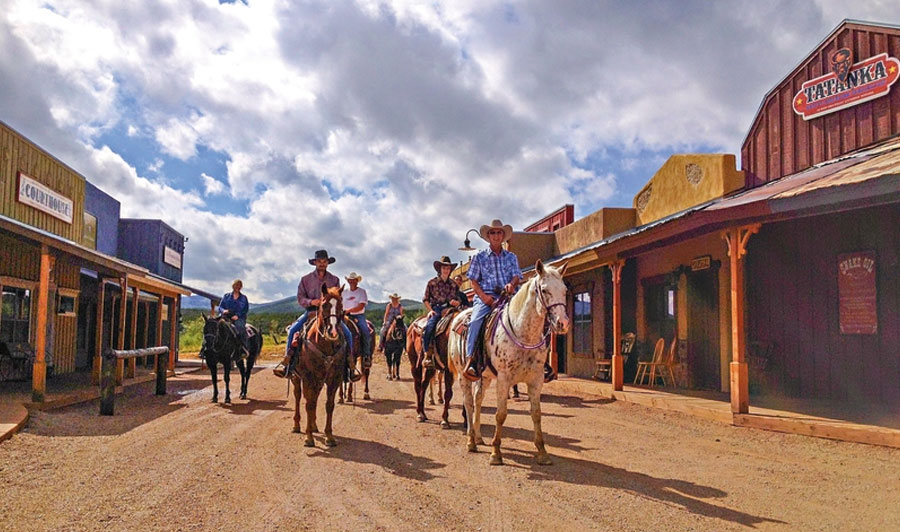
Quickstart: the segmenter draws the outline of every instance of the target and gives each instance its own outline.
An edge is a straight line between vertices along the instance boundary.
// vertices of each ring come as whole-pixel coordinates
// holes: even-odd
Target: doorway
[[[696,272],[691,272],[687,275],[688,285],[688,345],[687,360],[693,387],[697,388],[722,390],[721,375],[718,294],[718,264],[714,264],[711,268]]]

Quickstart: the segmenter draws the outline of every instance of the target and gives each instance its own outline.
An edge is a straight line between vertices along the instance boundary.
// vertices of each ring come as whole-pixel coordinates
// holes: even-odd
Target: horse
[[[364,391],[363,400],[370,400],[369,387],[369,378],[373,359],[374,345],[374,326],[368,319],[366,322],[369,328],[369,347],[364,353],[362,347],[361,334],[355,321],[346,318],[345,322],[353,337],[353,342],[354,350],[353,354],[354,360],[359,361],[360,365],[360,372],[364,381]],[[348,379],[344,383],[340,388],[338,402],[343,404],[346,392],[346,401],[350,403],[354,402],[353,395],[354,383]]]
[[[231,404],[230,389],[230,374],[233,362],[236,362],[241,376],[240,399],[246,399],[249,380],[255,362],[261,351],[263,342],[262,337],[256,327],[248,324],[248,328],[253,332],[248,339],[248,348],[249,354],[245,362],[241,357],[241,342],[232,325],[224,317],[209,317],[204,314],[203,339],[200,355],[204,358],[209,369],[214,388],[212,402],[218,403],[217,365],[222,363],[225,386],[225,404]]]
[[[323,387],[326,386],[326,407],[325,446],[332,447],[337,445],[332,429],[336,393],[347,376],[347,360],[351,355],[348,351],[348,339],[343,337],[340,326],[342,313],[341,296],[344,287],[327,288],[323,283],[322,288],[322,301],[312,319],[303,333],[298,361],[290,377],[294,390],[295,407],[293,432],[300,433],[300,406],[301,392],[305,399],[307,419],[304,446],[314,447],[313,433],[317,431],[316,416],[317,401]]]
[[[550,333],[565,334],[570,326],[566,311],[567,290],[563,280],[566,264],[559,268],[544,265],[539,259],[535,266],[535,273],[506,304],[499,307],[486,322],[488,327],[484,336],[484,358],[488,364],[478,381],[473,383],[464,377],[466,342],[466,334],[479,334],[469,329],[461,334],[457,331],[465,322],[472,310],[467,310],[457,316],[451,325],[449,342],[450,370],[458,378],[464,399],[464,413],[468,436],[467,447],[469,452],[477,452],[477,445],[484,444],[480,431],[481,405],[485,391],[493,380],[497,381],[496,429],[492,443],[491,465],[502,465],[501,440],[503,425],[506,419],[509,388],[515,383],[526,383],[534,429],[534,443],[537,449],[537,464],[548,465],[552,462],[545,448],[541,426],[540,396],[544,380],[544,364],[549,354],[548,338]],[[499,312],[495,323],[492,318]]]
[[[407,328],[402,315],[397,315],[390,325],[385,335],[384,351],[388,368],[388,374],[387,378],[390,380],[399,380],[399,370],[401,358],[405,347],[407,332]]]
[[[436,367],[430,368],[424,368],[422,362],[424,355],[423,343],[424,327],[428,316],[420,316],[407,331],[406,348],[416,395],[416,401],[417,421],[422,422],[427,421],[424,402],[426,392],[437,371],[448,366],[448,331],[435,335],[432,347],[434,351],[433,359]],[[441,427],[445,429],[450,428],[449,417],[449,407],[452,396],[452,374],[443,370],[445,381]]]

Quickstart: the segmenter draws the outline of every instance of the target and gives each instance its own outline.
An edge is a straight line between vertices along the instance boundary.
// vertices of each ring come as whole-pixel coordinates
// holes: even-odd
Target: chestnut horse
[[[423,342],[423,333],[418,332],[424,328],[428,316],[421,316],[409,327],[407,334],[406,349],[416,394],[416,408],[418,421],[423,422],[427,420],[425,412],[425,395],[437,371],[448,367],[448,337],[449,329],[441,334],[435,336],[433,343],[433,358],[436,368],[426,368],[421,364],[424,357]],[[450,428],[449,418],[449,406],[453,395],[452,386],[453,375],[447,371],[441,371],[445,380],[441,428]]]
[[[325,445],[331,447],[337,444],[333,436],[332,426],[335,396],[346,376],[348,353],[348,342],[342,335],[340,323],[342,314],[341,301],[343,288],[327,288],[322,284],[322,302],[318,308],[315,316],[302,337],[297,365],[291,375],[291,381],[294,386],[295,407],[293,432],[300,433],[300,405],[301,391],[306,401],[306,411],[307,417],[305,446],[314,447],[313,433],[317,431],[316,416],[317,401],[322,388],[326,387],[326,408]]]
[[[483,444],[480,432],[481,405],[485,391],[493,380],[497,381],[496,427],[492,444],[491,465],[503,464],[500,448],[503,425],[507,416],[507,403],[510,386],[520,382],[526,382],[534,431],[534,443],[538,451],[537,462],[543,465],[552,463],[546,451],[541,428],[541,391],[544,381],[544,364],[549,354],[549,333],[566,334],[570,322],[565,310],[567,289],[563,279],[566,265],[559,268],[545,267],[539,259],[535,266],[536,274],[523,284],[521,288],[499,311],[499,316],[493,328],[484,332],[484,357],[489,364],[478,381],[473,383],[463,376],[462,371],[465,366],[466,334],[478,334],[471,329],[460,335],[456,330],[465,320],[470,310],[460,313],[451,324],[449,344],[451,373],[458,374],[464,400],[464,412],[467,424],[468,448],[469,452],[477,452],[477,444]]]
[[[364,391],[363,400],[370,400],[369,387],[369,378],[373,359],[374,345],[374,326],[368,319],[366,322],[369,328],[369,347],[364,353],[360,334],[361,334],[355,321],[346,318],[345,322],[353,337],[353,360],[359,361],[360,369],[364,386]],[[343,404],[346,392],[346,401],[350,403],[354,402],[353,394],[354,388],[354,384],[352,380],[347,379],[340,389],[338,402]]]

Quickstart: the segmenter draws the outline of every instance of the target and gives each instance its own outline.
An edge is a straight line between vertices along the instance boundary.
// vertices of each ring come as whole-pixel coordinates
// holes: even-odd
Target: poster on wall
[[[865,251],[838,255],[838,277],[840,328],[841,334],[877,334],[877,309],[876,256],[874,251]]]

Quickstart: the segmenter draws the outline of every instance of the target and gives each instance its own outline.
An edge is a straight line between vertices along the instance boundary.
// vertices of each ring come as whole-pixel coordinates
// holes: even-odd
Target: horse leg
[[[315,443],[313,437],[314,428],[316,421],[316,416],[317,400],[321,389],[316,389],[312,386],[308,385],[304,387],[304,394],[306,401],[306,410],[307,418],[306,437],[304,443],[304,447],[314,447]]]
[[[437,379],[438,385],[438,403],[445,404],[445,402],[443,398],[444,394],[444,382],[446,379],[443,380],[439,378]],[[449,370],[445,369],[441,371],[445,377],[449,372]]]
[[[417,421],[422,422],[427,421],[424,402],[427,383],[427,373],[429,372],[420,366],[416,366],[412,368],[412,372],[416,397],[416,401]]]
[[[507,405],[509,390],[509,385],[505,378],[498,377],[496,390],[497,394],[497,407],[495,419],[495,433],[492,442],[493,448],[490,461],[491,465],[503,465],[501,449],[502,428],[508,414]]]
[[[209,359],[207,359],[207,365],[210,371],[212,383],[213,383],[213,390],[212,403],[218,403],[218,388],[217,381],[218,383],[217,374],[217,363],[215,362],[210,363]]]
[[[477,452],[477,448],[478,442],[476,438],[475,428],[473,423],[475,406],[474,401],[474,385],[460,374],[459,381],[463,398],[463,416],[466,424],[467,442],[467,450],[470,452]]]
[[[486,381],[482,379],[482,380],[473,383],[474,397],[475,404],[472,419],[475,440],[478,445],[485,445],[482,435],[481,428],[481,410],[485,391]]]
[[[247,374],[245,361],[242,359],[237,362],[237,366],[240,374],[241,380],[239,395],[239,399],[246,399],[246,374]]]
[[[540,401],[541,389],[543,384],[542,377],[533,382],[529,382],[527,386],[530,404],[530,410],[534,428],[534,443],[538,452],[537,459],[537,463],[541,465],[551,465],[552,461],[549,456],[545,448],[541,424],[541,408]]]
[[[329,384],[326,391],[326,415],[325,438],[326,436],[325,445],[328,447],[333,447],[337,445],[337,443],[333,435],[332,428],[333,415],[335,404],[335,398],[337,386]]]
[[[427,387],[429,398],[429,405],[435,405],[434,394],[434,383],[435,377],[428,380],[426,385]]]
[[[301,433],[300,421],[301,419],[300,409],[301,393],[301,379],[294,377],[289,377],[294,386],[293,392],[295,401],[293,420],[294,422],[293,433]]]
[[[442,416],[441,427],[445,429],[450,429],[449,414],[450,405],[453,393],[452,390],[452,383],[453,375],[449,370],[445,369],[440,377],[443,377],[438,380],[439,385],[443,385],[443,397],[441,401],[444,405]]]
[[[363,369],[364,387],[364,391],[363,400],[370,400],[369,385],[368,387],[369,382],[369,378],[371,367]]]
[[[223,378],[225,385],[225,404],[231,404],[230,391],[230,380],[231,362],[227,360],[224,365],[223,374]]]

